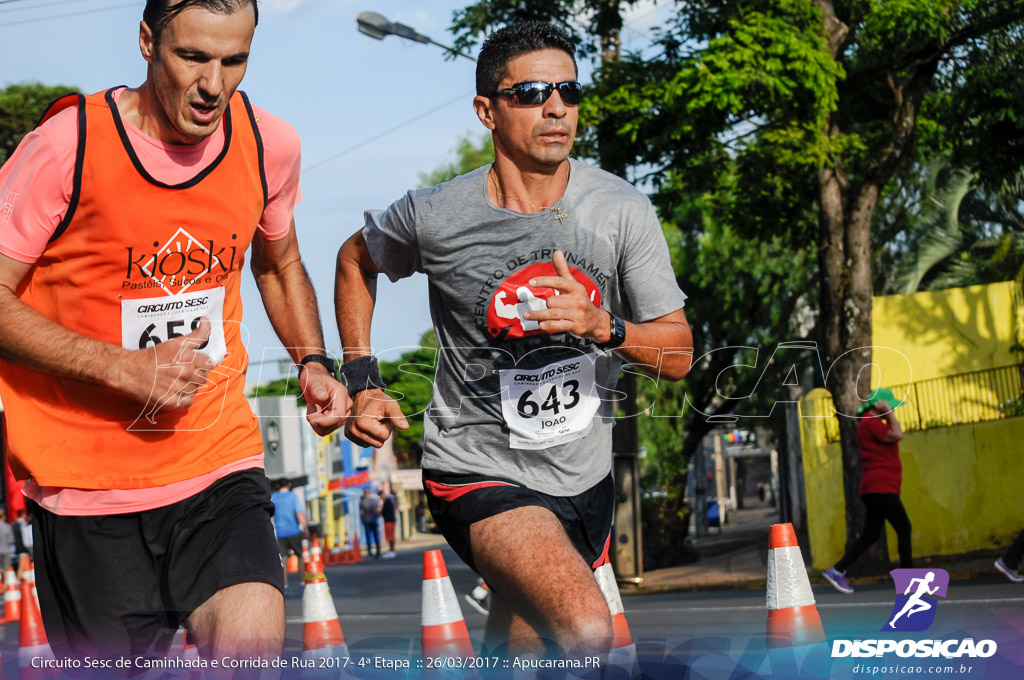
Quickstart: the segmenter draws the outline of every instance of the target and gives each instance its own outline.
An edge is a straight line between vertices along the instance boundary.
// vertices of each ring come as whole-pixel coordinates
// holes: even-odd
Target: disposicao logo
[[[880,630],[884,632],[919,632],[927,629],[934,623],[938,602],[935,597],[946,598],[949,581],[949,573],[942,569],[897,569],[890,572],[893,578],[896,595],[894,605],[885,625]],[[888,653],[894,653],[901,657],[935,658],[990,657],[996,653],[998,645],[992,640],[983,640],[976,642],[971,638],[964,639],[929,639],[913,640],[905,639],[833,640],[831,657],[880,657]]]
[[[880,630],[885,631],[914,632],[923,631],[930,627],[934,621],[937,605],[936,597],[945,598],[949,583],[949,573],[942,569],[895,569],[890,572],[893,579],[896,592],[894,607],[887,623]]]

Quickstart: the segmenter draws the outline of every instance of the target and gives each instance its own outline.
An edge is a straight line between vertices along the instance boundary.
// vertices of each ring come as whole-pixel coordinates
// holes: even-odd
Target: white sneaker
[[[383,553],[382,558],[385,559],[392,559],[396,557],[396,552],[392,551],[388,551],[388,552]]]
[[[994,566],[997,570],[1007,577],[1011,582],[1018,583],[1024,582],[1024,577],[1018,571],[1007,566],[1001,557],[995,561]]]
[[[472,607],[481,614],[488,615],[489,612],[487,608],[484,607],[482,603],[474,598],[470,594],[464,595],[464,600]]]

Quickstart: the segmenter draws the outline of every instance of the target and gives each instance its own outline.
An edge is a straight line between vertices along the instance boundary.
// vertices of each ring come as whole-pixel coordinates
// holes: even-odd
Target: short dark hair
[[[577,74],[578,68],[575,58],[576,48],[574,43],[565,31],[551,23],[539,21],[526,21],[506,26],[494,32],[484,41],[478,59],[476,70],[476,93],[480,96],[490,97],[495,93],[501,82],[508,74],[508,63],[514,58],[527,53],[548,49],[555,49],[563,51],[571,57]]]
[[[147,0],[143,15],[143,20],[149,27],[153,35],[154,45],[159,46],[161,36],[163,31],[172,19],[186,9],[193,7],[199,7],[215,13],[230,14],[247,5],[252,7],[256,24],[258,24],[258,0]]]

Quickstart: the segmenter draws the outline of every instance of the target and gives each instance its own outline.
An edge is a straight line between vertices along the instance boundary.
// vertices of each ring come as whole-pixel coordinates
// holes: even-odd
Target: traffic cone
[[[362,561],[361,550],[358,533],[357,531],[353,536],[352,553],[352,562],[358,563]]]
[[[315,566],[311,571],[322,573],[324,564],[318,535],[314,534],[312,537],[312,542],[310,550],[311,561],[314,565],[319,565],[319,569]]]
[[[799,646],[825,641],[825,635],[792,523],[772,525],[770,529],[770,548],[768,554],[767,587],[767,633],[769,646]]]
[[[181,626],[175,634],[171,645],[165,657],[172,662],[171,669],[165,672],[162,677],[172,680],[176,679],[189,680],[198,680],[202,673],[199,651],[187,629]],[[180,633],[180,643],[178,642]]]
[[[13,567],[8,567],[4,579],[4,615],[5,623],[19,621],[21,616],[21,594],[17,577]]]
[[[183,648],[179,656],[183,661],[193,662],[199,659],[199,652],[197,646],[192,639],[190,633],[185,628],[183,638]]]
[[[332,668],[331,674],[336,675],[339,666],[324,665],[318,660],[331,657],[339,659],[350,657],[335,606],[326,581],[325,575],[321,572],[306,574],[302,603],[303,607],[303,659],[313,660],[311,668],[315,669]]]
[[[289,556],[286,562],[286,567],[287,573],[292,574],[299,573],[299,558],[293,551]]]
[[[440,550],[432,550],[424,553],[424,570],[422,594],[422,651],[424,658],[467,658],[476,657],[454,588],[449,577],[443,557]]]
[[[302,544],[302,557],[303,571],[309,574],[310,570],[311,557],[309,549],[309,542],[307,539],[303,539]]]
[[[40,668],[39,660],[53,660],[54,656],[48,642],[44,628],[35,588],[34,572],[31,567],[23,571],[21,585],[21,598],[22,608],[19,635],[19,653],[18,657],[19,675],[20,680],[35,680],[50,675],[51,669]]]
[[[639,678],[641,674],[635,645],[632,640],[618,587],[615,578],[611,563],[607,561],[595,570],[594,575],[609,608],[612,618],[613,638],[607,661],[607,669],[620,669],[625,672],[625,677],[631,680]],[[614,675],[621,675],[617,671]]]

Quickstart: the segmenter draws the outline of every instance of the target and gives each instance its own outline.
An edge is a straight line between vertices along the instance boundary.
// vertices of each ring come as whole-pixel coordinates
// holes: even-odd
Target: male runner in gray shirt
[[[425,419],[422,466],[431,514],[456,552],[488,582],[493,593],[486,638],[492,649],[507,642],[509,654],[544,653],[543,639],[551,639],[569,656],[607,653],[612,635],[610,612],[591,572],[606,561],[612,512],[611,441],[615,383],[623,360],[665,380],[681,379],[689,369],[693,343],[659,223],[649,200],[625,181],[568,157],[575,136],[581,92],[571,39],[553,25],[531,21],[501,29],[486,40],[479,56],[474,109],[493,137],[496,162],[434,188],[411,191],[384,211],[367,211],[365,227],[343,244],[338,256],[336,307],[346,361],[343,373],[355,398],[347,436],[374,446],[382,445],[394,427],[408,427],[397,403],[384,393],[368,343],[378,272],[397,280],[419,271],[428,275],[431,313],[440,347],[432,402]]]

